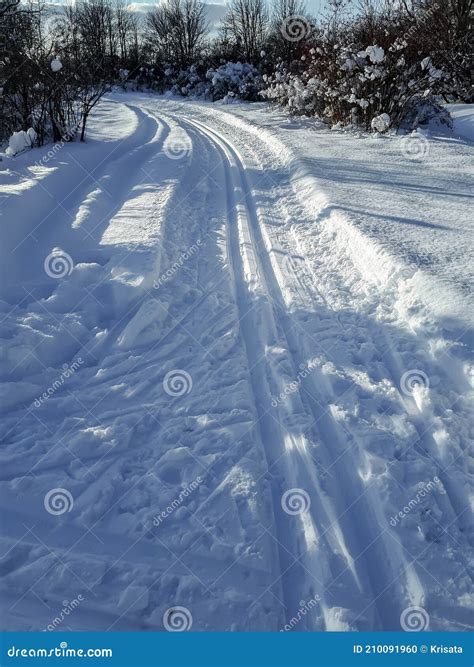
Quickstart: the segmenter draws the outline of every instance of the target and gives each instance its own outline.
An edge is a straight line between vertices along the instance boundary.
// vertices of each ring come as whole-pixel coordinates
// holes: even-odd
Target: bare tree
[[[206,19],[205,6],[200,0],[170,0],[148,13],[146,22],[148,40],[154,51],[157,58],[165,62],[169,62],[178,67],[183,68],[193,63],[199,56],[203,46],[208,27]]]
[[[108,0],[83,0],[77,3],[75,17],[81,36],[82,46],[82,50],[98,61],[104,62],[105,58],[115,56],[116,41],[114,30],[114,15],[113,8]]]
[[[307,41],[311,36],[314,27],[313,22],[307,11],[304,0],[277,0],[272,15],[272,33],[270,39],[275,56],[280,60],[289,65],[295,60],[301,57]]]
[[[232,0],[230,4],[228,12],[223,23],[223,30],[226,37],[232,40],[245,61],[254,64],[258,63],[261,57],[260,53],[264,46],[268,35],[269,17],[264,0]]]
[[[85,141],[86,126],[89,116],[92,110],[98,103],[103,96],[109,89],[109,84],[106,77],[103,72],[97,71],[97,67],[94,63],[81,66],[79,77],[79,85],[77,93],[78,99],[81,104],[81,127],[80,140]]]
[[[0,44],[0,134],[4,137],[21,128],[37,127],[40,142],[45,132],[44,127],[51,82],[45,64],[50,62],[51,42],[42,31],[42,20],[44,8],[40,3],[25,3],[21,9],[10,2],[9,10],[0,15],[0,28],[8,33],[8,42]]]
[[[124,2],[124,0],[116,0],[114,9],[115,11],[115,21],[118,45],[119,55],[122,60],[127,60],[131,46],[133,43],[133,39],[135,24],[134,18],[136,17]]]

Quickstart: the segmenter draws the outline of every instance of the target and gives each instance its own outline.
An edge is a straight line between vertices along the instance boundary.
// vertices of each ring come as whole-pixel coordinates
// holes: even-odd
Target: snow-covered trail
[[[431,629],[470,628],[472,525],[469,504],[469,379],[469,323],[458,315],[464,296],[456,293],[453,311],[442,318],[433,310],[423,272],[406,264],[358,228],[328,201],[317,176],[272,127],[264,127],[244,108],[228,114],[222,107],[133,95],[109,101],[110,114],[126,100],[132,131],[117,141],[114,157],[66,196],[71,223],[48,222],[47,234],[28,235],[29,270],[18,269],[6,295],[26,294],[18,307],[4,306],[8,343],[1,389],[9,408],[3,424],[1,503],[8,510],[4,524],[2,572],[3,616],[14,629],[43,629],[59,615],[67,600],[84,598],[60,625],[64,629],[164,629],[167,609],[178,606],[198,630],[277,630],[288,624],[296,630],[398,629],[404,609],[419,606]],[[60,281],[44,274],[43,260],[55,245],[74,262]],[[70,512],[48,512],[44,495],[59,488]],[[60,169],[44,176],[44,186],[60,184]],[[44,225],[44,210],[29,223],[36,230]],[[55,384],[62,367],[74,370]],[[439,284],[444,295],[454,288]]]

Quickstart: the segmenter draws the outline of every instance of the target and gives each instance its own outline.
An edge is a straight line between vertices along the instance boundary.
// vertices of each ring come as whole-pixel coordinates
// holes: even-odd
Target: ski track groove
[[[284,346],[293,366],[293,372],[303,364],[303,358],[297,354],[299,340],[292,333],[289,318],[285,313],[277,282],[261,236],[261,229],[242,161],[235,149],[219,133],[194,120],[188,122],[198,127],[221,148],[226,161],[229,189],[242,192],[240,201],[231,203],[230,208],[238,209],[244,204],[245,211],[230,212],[230,224],[239,219],[240,250],[248,245],[249,263],[261,281],[264,293],[260,307],[266,310],[269,315],[267,320],[273,320],[273,343],[281,342],[283,333]],[[247,315],[255,308],[245,297],[245,273],[234,242],[232,254],[234,265],[234,272],[237,276],[237,299],[240,303],[242,329],[250,365],[262,439],[265,444],[270,468],[279,465],[280,456],[276,457],[269,450],[269,443],[273,440],[275,428],[271,421],[280,422],[281,440],[291,439],[291,435],[286,431],[279,418],[274,419],[267,396],[266,402],[259,394],[259,388],[265,385],[269,369],[261,368],[262,362],[252,350],[252,335],[245,322]],[[342,445],[339,430],[326,411],[322,410],[316,401],[309,401],[302,397],[302,401],[309,408],[312,419],[319,427],[322,443],[339,441],[337,457],[332,459],[329,465],[335,465],[339,479],[343,479],[343,489],[350,488],[352,474],[348,471],[354,465],[350,455],[345,456],[349,449]],[[394,618],[386,619],[387,595],[392,601],[396,592],[390,583],[395,579],[394,572],[389,569],[381,576],[375,573],[383,571],[388,560],[388,544],[385,549],[377,550],[360,568],[371,582],[374,598],[378,600],[377,609],[383,624],[394,625]],[[359,547],[360,554],[364,554],[385,532],[385,528],[380,528],[371,506],[364,498],[365,491],[357,488],[346,500],[346,508],[342,513],[351,515],[352,507],[358,503],[360,512],[368,517],[373,516],[365,523],[377,525],[377,529],[368,531]],[[292,539],[287,550],[288,537],[284,534],[288,530],[283,524],[277,532],[284,549],[292,553],[294,546]],[[278,526],[281,513],[278,493],[274,493],[274,511]],[[294,485],[303,474],[284,469],[285,475]],[[309,457],[305,460],[309,467],[315,464]],[[314,395],[315,386],[311,388],[306,397]],[[261,351],[265,346],[265,341],[261,341]],[[238,176],[231,177],[233,169]],[[292,599],[287,590],[286,599]],[[342,466],[343,457],[348,459]],[[277,386],[281,379],[275,378]],[[357,520],[355,514],[350,520]],[[281,450],[284,457],[284,445]],[[291,414],[284,417],[291,419]],[[324,591],[318,592],[323,597]]]

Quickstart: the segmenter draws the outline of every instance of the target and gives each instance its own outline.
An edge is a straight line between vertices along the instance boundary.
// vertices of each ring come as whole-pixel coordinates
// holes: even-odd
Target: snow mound
[[[51,70],[54,72],[59,72],[62,68],[63,66],[60,60],[56,58],[52,60],[50,64]]]
[[[13,133],[9,140],[9,144],[6,150],[6,154],[9,156],[14,156],[32,147],[36,140],[37,136],[35,131],[33,128],[29,128],[26,132],[22,130],[18,132]]]
[[[389,129],[390,125],[390,117],[387,113],[380,114],[382,115],[377,116],[372,119],[371,124],[372,129],[376,131],[381,133],[385,132]]]

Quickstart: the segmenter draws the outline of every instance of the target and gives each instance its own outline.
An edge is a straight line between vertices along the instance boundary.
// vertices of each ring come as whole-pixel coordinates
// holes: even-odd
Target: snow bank
[[[26,132],[22,130],[18,132],[16,132],[10,137],[8,146],[5,153],[9,156],[14,156],[33,146],[37,138],[35,130],[33,128],[29,128]]]

